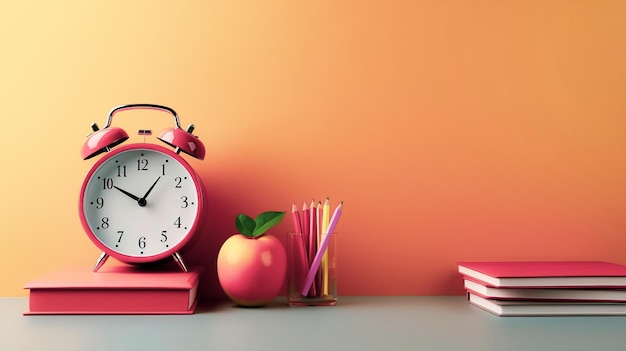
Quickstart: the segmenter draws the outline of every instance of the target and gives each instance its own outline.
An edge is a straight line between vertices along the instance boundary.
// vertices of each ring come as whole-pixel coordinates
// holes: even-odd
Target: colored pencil
[[[292,209],[292,214],[294,229],[294,233],[298,233],[298,234],[302,233],[301,226],[300,216],[296,205],[293,202]]]
[[[294,267],[296,276],[295,275],[297,285],[307,275],[308,265],[309,267],[307,254],[301,228],[302,228],[299,212],[294,202],[292,206],[292,215],[294,227],[294,231],[295,235],[294,239],[296,242],[294,249],[298,250],[295,254],[299,256],[299,261],[295,260],[291,263],[295,265],[298,262],[298,267]]]
[[[330,211],[330,201],[328,197],[327,197],[324,204],[322,208],[322,234],[328,233],[327,229],[329,224],[330,217],[329,219]]]
[[[317,249],[317,212],[314,201],[313,199],[309,208],[309,244],[308,242],[309,248],[309,262],[312,262],[314,256]]]
[[[342,211],[343,201],[337,207],[334,212],[332,217],[329,222],[328,231],[317,252],[307,274],[304,285],[301,292],[302,296],[306,296],[311,288],[312,283],[316,273],[321,263],[323,257],[326,253],[328,245],[330,241],[331,237],[334,233],[334,230],[341,215]]]
[[[309,247],[310,225],[310,219],[309,210],[307,207],[306,203],[303,203],[301,221],[301,225],[306,253],[307,251],[307,258],[308,256],[308,252],[310,251]]]
[[[330,201],[328,197],[327,197],[322,209],[322,242],[328,234],[328,227],[330,219]],[[323,295],[328,295],[328,254],[325,252],[322,259],[321,269],[322,283],[322,291]]]
[[[317,242],[318,234],[317,235],[318,229],[317,223],[318,219],[316,206],[314,200],[312,200],[309,208],[310,216],[309,222],[310,226],[309,231],[309,244],[308,261],[310,266],[314,258],[318,246]],[[308,296],[313,297],[317,296],[317,284],[313,284],[309,292]]]
[[[323,206],[321,201],[319,200],[316,208],[317,214],[317,235],[316,239],[317,243],[317,247],[316,254],[320,247],[322,240],[322,208]],[[315,276],[315,280],[314,284],[317,290],[316,291],[317,293],[321,293],[322,283],[322,271],[318,268]]]

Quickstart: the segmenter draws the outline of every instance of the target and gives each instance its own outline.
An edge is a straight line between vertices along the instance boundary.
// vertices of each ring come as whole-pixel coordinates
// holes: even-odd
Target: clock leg
[[[174,260],[184,272],[188,272],[188,270],[181,256],[178,252],[174,252],[172,255],[172,256]]]
[[[104,264],[108,258],[110,256],[103,252],[97,261],[93,268],[93,272],[97,272]]]

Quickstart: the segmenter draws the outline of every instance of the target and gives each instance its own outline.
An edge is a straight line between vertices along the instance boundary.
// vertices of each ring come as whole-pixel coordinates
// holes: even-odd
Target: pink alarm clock
[[[89,135],[81,151],[84,160],[105,153],[89,170],[81,187],[79,201],[79,213],[82,225],[88,237],[102,252],[93,269],[97,271],[110,256],[127,263],[136,264],[156,262],[172,257],[186,273],[187,268],[180,254],[181,249],[190,243],[192,238],[197,237],[206,201],[204,188],[201,179],[191,166],[180,156],[181,152],[201,160],[205,157],[205,147],[192,133],[195,126],[191,125],[185,130],[180,128],[179,119],[175,111],[169,107],[151,104],[131,104],[115,107],[110,111],[105,126],[100,130],[96,124],[92,124],[93,133]],[[167,112],[174,116],[175,127],[164,129],[157,138],[171,148],[145,142],[116,147],[130,137],[123,129],[111,126],[113,116],[118,112],[135,109],[149,109]],[[140,130],[138,134],[148,135],[152,133],[148,130]]]

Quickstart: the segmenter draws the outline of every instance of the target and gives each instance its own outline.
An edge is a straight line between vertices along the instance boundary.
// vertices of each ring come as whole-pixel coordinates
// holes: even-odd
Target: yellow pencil
[[[322,209],[322,233],[326,235],[327,231],[330,219],[330,201],[328,197],[327,197]]]
[[[330,201],[328,197],[327,197],[325,202],[322,208],[322,241],[328,233],[327,232],[330,220]],[[328,294],[328,254],[329,253],[325,252],[322,259],[322,291],[324,296]]]

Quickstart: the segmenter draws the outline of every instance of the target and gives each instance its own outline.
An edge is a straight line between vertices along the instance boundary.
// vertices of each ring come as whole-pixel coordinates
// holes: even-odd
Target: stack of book
[[[468,300],[472,304],[499,316],[537,316],[560,315],[626,315],[626,266],[602,261],[536,261],[532,262],[458,262],[458,271],[463,277]]]

